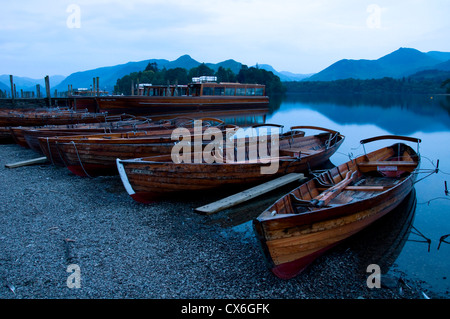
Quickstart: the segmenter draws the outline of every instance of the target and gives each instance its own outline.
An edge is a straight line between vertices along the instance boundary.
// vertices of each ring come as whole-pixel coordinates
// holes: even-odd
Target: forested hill
[[[264,84],[266,87],[266,94],[271,95],[280,93],[284,93],[285,90],[279,77],[275,75],[271,72],[257,67],[250,67],[242,65],[237,74],[230,68],[219,66],[216,71],[203,63],[196,67],[188,69],[180,67],[169,69],[159,69],[157,64],[150,62],[143,71],[133,72],[118,79],[114,88],[114,93],[119,94],[130,95],[132,86],[136,86],[139,83],[150,83],[155,85],[177,84],[181,85],[190,83],[193,77],[206,76],[216,76],[218,82],[233,82],[259,84]]]
[[[365,80],[352,78],[332,81],[312,81],[290,82],[283,82],[287,92],[294,93],[329,94],[351,93],[378,94],[388,93],[415,94],[441,94],[449,92],[449,83],[447,81],[450,77],[450,72],[434,70],[425,71],[419,72],[411,76],[398,79],[390,77],[386,77],[379,79],[369,79]]]

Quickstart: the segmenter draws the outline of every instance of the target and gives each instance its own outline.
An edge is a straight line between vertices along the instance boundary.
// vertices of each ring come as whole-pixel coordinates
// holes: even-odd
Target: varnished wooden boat
[[[155,123],[152,123],[150,119],[146,118],[138,118],[125,114],[118,116],[108,117],[102,122],[53,125],[48,125],[35,127],[31,126],[21,126],[8,128],[10,135],[16,144],[26,148],[30,148],[40,153],[41,153],[37,137],[53,136],[78,135],[83,134],[89,134],[113,132],[114,131],[123,132],[141,128],[144,129],[155,126]]]
[[[39,138],[63,136],[69,136],[102,134],[126,132],[139,131],[146,131],[166,129],[172,129],[175,127],[174,120],[163,120],[154,122],[150,119],[140,118],[130,118],[121,120],[98,123],[59,125],[49,126],[34,128],[23,127],[19,128],[12,128],[15,137],[21,136],[23,141],[20,145],[31,148],[33,150],[39,153],[43,153],[39,142]]]
[[[0,126],[3,127],[32,126],[59,125],[63,124],[86,123],[104,122],[108,114],[104,112],[98,113],[93,113],[85,111],[78,111],[67,109],[56,108],[56,109],[17,110],[16,109],[6,110],[0,110]]]
[[[269,269],[277,276],[284,279],[292,278],[300,273],[319,256],[343,240],[355,234],[394,209],[413,189],[421,156],[409,146],[403,143],[397,143],[363,155],[322,173],[281,198],[254,220],[253,224]],[[380,136],[360,141],[362,144],[385,139],[397,139],[420,143],[419,139],[397,136]]]
[[[228,153],[225,148],[221,154],[215,154],[217,161],[206,161],[202,154],[192,152],[193,160],[181,162],[173,158],[171,154],[159,156],[126,160],[118,159],[117,164],[120,175],[125,188],[132,198],[143,203],[148,203],[156,198],[179,192],[212,190],[216,188],[249,185],[266,181],[288,173],[305,171],[319,166],[328,160],[331,155],[335,153],[344,140],[344,136],[335,131],[322,128],[307,126],[291,127],[291,131],[280,137],[278,151],[270,150],[267,157],[262,158],[260,153],[254,159],[249,152],[249,142],[245,146],[245,158],[240,160],[237,154]],[[308,136],[303,135],[292,137],[294,131],[307,128],[318,129],[326,132]],[[270,169],[271,165],[277,169],[271,174],[262,173],[264,169]],[[199,155],[199,160],[194,160]]]
[[[10,127],[0,127],[0,144],[5,144],[14,143],[14,139],[11,132]]]
[[[114,175],[118,174],[116,160],[118,157],[125,158],[134,158],[142,156],[151,156],[165,154],[169,154],[177,141],[171,139],[171,135],[174,129],[178,127],[186,128],[189,132],[194,132],[193,121],[182,121],[182,119],[174,119],[174,125],[164,126],[150,130],[144,130],[121,133],[93,134],[87,135],[67,136],[45,137],[38,138],[41,149],[46,157],[54,164],[66,166],[73,174],[80,176],[88,176],[92,177],[99,176]],[[222,120],[206,118],[208,119],[201,119],[203,125],[201,129],[205,130],[212,124],[217,125],[216,128],[225,129],[235,126],[226,125]]]

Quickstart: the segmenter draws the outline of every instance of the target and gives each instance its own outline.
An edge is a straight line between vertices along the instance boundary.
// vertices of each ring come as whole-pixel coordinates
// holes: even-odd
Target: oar
[[[293,203],[297,206],[315,208],[321,208],[327,206],[329,202],[345,189],[351,182],[355,180],[357,176],[357,172],[348,171],[344,179],[340,182],[332,187],[329,188],[325,191],[311,200],[310,201],[297,198],[293,193],[290,193],[291,201]]]
[[[350,171],[348,171],[345,178],[340,182],[332,187],[323,192],[312,200],[311,203],[317,207],[322,207],[328,205],[328,203],[338,195],[352,182],[356,179],[357,175],[357,171],[354,172]]]

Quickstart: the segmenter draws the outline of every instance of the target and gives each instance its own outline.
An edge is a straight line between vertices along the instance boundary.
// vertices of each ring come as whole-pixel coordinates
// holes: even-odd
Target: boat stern
[[[117,160],[116,158],[116,163],[119,174],[119,175],[127,193],[136,201],[140,203],[146,204],[150,204],[155,202],[147,198],[147,196],[141,194],[136,192],[133,188],[128,178],[124,165],[124,161],[118,158]]]

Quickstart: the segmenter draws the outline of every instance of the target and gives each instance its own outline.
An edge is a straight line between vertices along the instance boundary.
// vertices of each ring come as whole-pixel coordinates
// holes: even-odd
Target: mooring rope
[[[46,138],[47,142],[47,145],[50,158],[50,159],[52,163],[52,165],[55,165],[53,159],[52,153],[50,149],[49,141],[49,137]]]
[[[92,178],[87,172],[84,167],[83,165],[77,149],[76,145],[74,141],[71,141],[71,145],[72,143],[74,147],[79,161],[80,165],[81,166],[83,170],[86,175],[87,176],[91,178]]]

